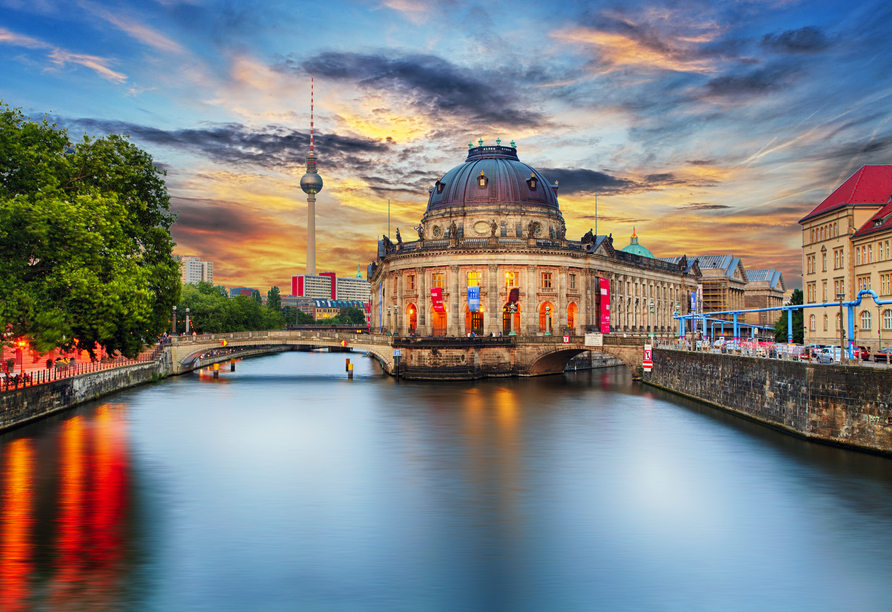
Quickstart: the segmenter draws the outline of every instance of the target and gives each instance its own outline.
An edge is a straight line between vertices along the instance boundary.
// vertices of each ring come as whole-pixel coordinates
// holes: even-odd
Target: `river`
[[[625,368],[568,373],[562,376],[453,383],[396,382],[372,360],[359,354],[291,353],[240,361],[235,372],[191,374],[123,392],[0,436],[0,610],[294,611],[649,611],[892,610],[892,460],[811,443],[632,382]],[[346,357],[355,363],[355,379],[346,380]]]

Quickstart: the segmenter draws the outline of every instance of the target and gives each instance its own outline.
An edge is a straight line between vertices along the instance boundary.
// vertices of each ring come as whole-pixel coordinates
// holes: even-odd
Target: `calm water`
[[[352,353],[357,378],[346,381],[343,354],[287,353],[241,362],[236,373],[222,372],[222,379],[190,375],[135,389],[0,437],[0,610],[526,611],[657,610],[892,610],[892,460],[811,444],[632,383],[624,368],[536,379],[443,384],[395,383],[371,360]]]

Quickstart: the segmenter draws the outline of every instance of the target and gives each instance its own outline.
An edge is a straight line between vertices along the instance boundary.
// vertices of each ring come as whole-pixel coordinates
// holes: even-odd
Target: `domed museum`
[[[377,260],[369,266],[372,330],[402,335],[449,336],[516,334],[580,335],[586,332],[668,335],[678,330],[672,313],[690,309],[689,294],[697,289],[699,269],[683,257],[675,263],[654,258],[633,233],[630,248],[614,248],[612,236],[587,234],[579,240],[568,240],[558,200],[558,184],[552,184],[539,171],[520,161],[513,141],[510,146],[483,146],[482,139],[477,147],[470,145],[466,160],[439,179],[429,191],[427,208],[416,229],[418,240],[403,242],[398,230],[395,243],[385,237],[379,243]]]

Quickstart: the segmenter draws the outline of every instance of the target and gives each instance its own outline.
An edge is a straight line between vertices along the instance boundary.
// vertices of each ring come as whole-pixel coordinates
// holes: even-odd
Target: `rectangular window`
[[[509,288],[514,288],[518,287],[518,281],[516,272],[506,272],[505,274],[506,288],[511,289]]]
[[[827,302],[827,282],[825,279],[822,284],[823,296],[822,300],[823,302]]]
[[[414,291],[415,289],[415,275],[407,275],[406,287],[408,291]]]
[[[576,274],[569,274],[569,285],[570,289],[576,289]]]
[[[860,265],[862,260],[862,252],[861,247],[857,247],[856,250],[856,265]]]
[[[868,245],[867,248],[867,256],[866,263],[872,263],[873,261],[873,249],[872,245]]]
[[[822,271],[825,272],[827,271],[827,255],[825,251],[823,254],[822,252]]]
[[[481,272],[468,272],[468,287],[480,287]]]
[[[552,272],[541,272],[540,275],[540,287],[543,289],[552,289]]]
[[[432,275],[431,288],[445,288],[445,273],[433,273]]]
[[[393,280],[393,292],[395,295],[398,291],[398,278],[396,275]]]

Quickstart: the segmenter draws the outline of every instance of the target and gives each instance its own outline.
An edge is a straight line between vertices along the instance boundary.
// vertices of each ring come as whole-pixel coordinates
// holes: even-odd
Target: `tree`
[[[180,292],[179,265],[171,256],[173,244],[169,229],[176,220],[169,207],[169,198],[161,172],[155,168],[152,157],[121,136],[113,135],[95,140],[85,135],[81,143],[71,144],[67,133],[45,119],[35,122],[0,102],[0,296],[0,329],[6,330],[0,342],[7,345],[23,336],[40,353],[55,348],[93,352],[97,343],[129,356],[137,355],[143,343],[163,333]]]
[[[262,303],[262,298],[258,290],[254,289],[253,289],[251,293],[251,299],[253,299],[259,305],[263,304]]]
[[[298,309],[297,318],[297,323],[300,325],[314,324],[317,322],[313,316]]]
[[[231,300],[209,283],[200,282],[196,285],[184,285],[182,293],[182,299],[177,308],[178,315],[177,332],[185,332],[184,312],[189,307],[193,330],[199,333],[220,333],[282,329],[285,323],[280,313],[260,306],[255,299],[247,296],[238,296]]]
[[[804,340],[804,314],[802,309],[793,310],[792,318],[793,326],[793,343],[803,344]],[[775,325],[775,341],[779,343],[786,343],[788,340],[788,328],[787,313],[781,310],[781,317]],[[795,288],[788,303],[790,305],[801,305],[805,302],[802,290]]]
[[[281,302],[280,291],[278,286],[274,286],[268,291],[267,300],[267,308],[277,312],[281,310]]]
[[[364,311],[353,307],[345,307],[340,309],[338,317],[343,324],[360,325],[365,324],[365,315]]]

